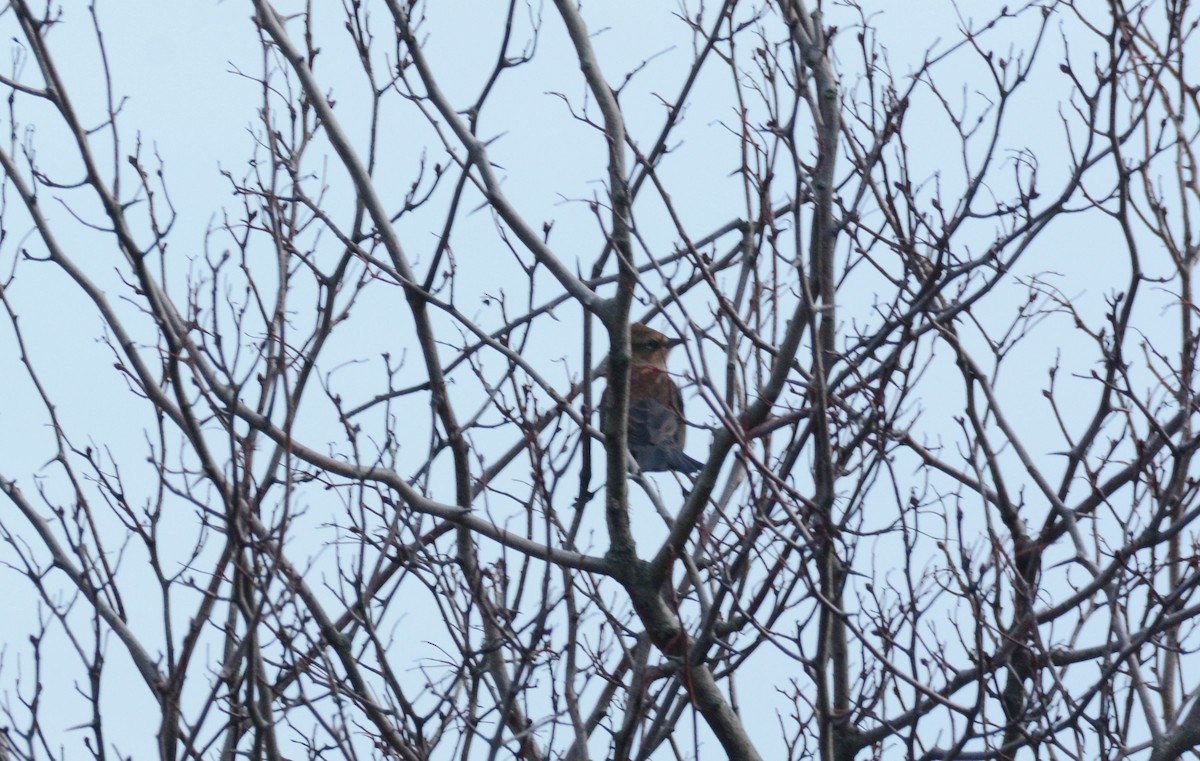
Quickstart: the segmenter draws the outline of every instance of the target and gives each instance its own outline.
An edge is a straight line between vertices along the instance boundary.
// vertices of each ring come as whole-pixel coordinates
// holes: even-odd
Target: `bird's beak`
[[[667,338],[664,343],[665,348],[670,349],[678,346],[684,343],[684,339],[680,338]]]

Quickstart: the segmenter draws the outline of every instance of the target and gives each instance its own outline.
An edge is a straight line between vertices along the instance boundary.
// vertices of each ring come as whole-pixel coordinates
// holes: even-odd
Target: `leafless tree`
[[[0,758],[329,759],[854,759],[1177,758],[1200,747],[1200,543],[1195,390],[1200,194],[1200,9],[1183,0],[1094,3],[1053,0],[982,11],[947,5],[919,24],[903,4],[780,0],[628,4],[236,0],[260,44],[216,77],[259,94],[257,114],[207,103],[213,121],[250,124],[244,164],[193,156],[203,171],[221,172],[230,195],[209,199],[180,185],[128,108],[114,50],[147,29],[113,27],[106,7],[10,0],[0,14],[10,49],[0,195],[0,379],[0,574],[11,595],[0,667]],[[670,361],[683,392],[699,474],[639,473],[625,445],[633,322],[685,339]],[[88,49],[60,41],[90,28]],[[202,237],[184,222],[211,219]]]

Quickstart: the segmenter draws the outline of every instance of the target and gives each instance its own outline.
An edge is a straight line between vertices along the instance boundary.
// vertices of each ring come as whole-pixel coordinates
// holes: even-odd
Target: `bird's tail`
[[[670,464],[667,469],[687,473],[693,473],[703,469],[703,463],[689,456],[681,450],[674,450],[669,453]]]

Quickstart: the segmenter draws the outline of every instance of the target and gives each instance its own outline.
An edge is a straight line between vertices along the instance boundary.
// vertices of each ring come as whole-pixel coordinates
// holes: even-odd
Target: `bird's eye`
[[[660,342],[656,341],[651,341],[646,344],[648,349],[656,350],[661,347]]]

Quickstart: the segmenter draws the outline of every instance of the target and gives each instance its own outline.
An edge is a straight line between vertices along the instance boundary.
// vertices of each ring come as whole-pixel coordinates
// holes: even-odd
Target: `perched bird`
[[[682,339],[671,338],[641,323],[630,325],[631,357],[627,444],[631,456],[643,472],[664,471],[696,472],[704,465],[683,452],[686,435],[681,390],[667,372],[666,359],[670,349],[682,343]],[[607,406],[607,388],[601,399],[602,426]]]

